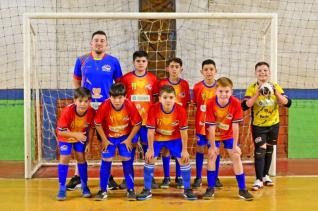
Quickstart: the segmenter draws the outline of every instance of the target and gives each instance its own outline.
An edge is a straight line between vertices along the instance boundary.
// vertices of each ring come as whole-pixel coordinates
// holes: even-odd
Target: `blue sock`
[[[148,148],[148,145],[143,145],[142,143],[142,147],[144,155],[144,157],[146,153]]]
[[[102,160],[100,170],[100,190],[105,191],[107,191],[107,186],[110,174],[112,162],[110,162]]]
[[[163,165],[164,175],[165,178],[169,178],[170,176],[170,156],[164,157],[166,156],[162,156]]]
[[[88,175],[87,168],[87,162],[83,163],[77,163],[79,174],[81,181],[82,188],[87,186]]]
[[[182,166],[180,167],[181,171],[181,173],[184,183],[184,189],[190,189],[191,173],[191,166],[189,163],[188,165]]]
[[[175,159],[176,163],[176,178],[180,177],[181,175],[180,165],[177,159]]]
[[[131,172],[133,179],[134,177],[134,164],[133,166],[135,156],[136,148],[137,147],[133,147],[131,153],[131,159],[130,159],[132,172]]]
[[[245,182],[245,174],[243,173],[239,175],[236,175],[236,179],[238,184],[239,189],[241,190],[245,190],[246,189]]]
[[[144,167],[144,188],[148,190],[151,190],[153,175],[154,169],[154,165],[152,164],[146,164],[145,162]]]
[[[208,186],[209,188],[213,188],[215,187],[216,175],[217,177],[216,172],[217,171],[211,171],[207,170],[207,176]]]
[[[68,165],[63,164],[59,163],[58,166],[58,176],[59,180],[60,190],[64,190],[65,192],[66,188],[66,181],[68,170]]]
[[[202,178],[202,170],[203,166],[204,154],[202,153],[197,152],[196,155],[196,178]]]
[[[131,160],[127,160],[129,161],[122,161],[124,175],[126,183],[127,189],[128,190],[134,189],[134,179],[132,173],[131,169],[132,170],[133,169]]]
[[[216,174],[216,179],[218,177],[219,173],[220,157],[220,155],[218,155],[216,161],[216,170],[215,168]]]

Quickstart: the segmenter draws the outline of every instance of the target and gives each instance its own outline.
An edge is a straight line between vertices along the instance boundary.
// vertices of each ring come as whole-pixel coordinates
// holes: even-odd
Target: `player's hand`
[[[187,150],[182,150],[181,154],[181,158],[182,162],[186,164],[187,163],[189,162],[189,154]]]
[[[102,151],[106,151],[106,150],[109,144],[110,145],[114,145],[106,139],[107,140],[102,140],[102,144],[101,142],[102,147]]]
[[[218,152],[218,150],[216,146],[212,146],[212,144],[210,148],[209,146],[208,153],[208,157],[211,158],[215,156],[217,156]]]
[[[275,85],[271,82],[268,82],[271,86],[273,90],[274,95],[276,95],[277,92],[276,91]]]
[[[232,151],[233,149],[233,153],[236,153],[240,155],[242,154],[240,147],[236,145],[235,147],[234,145]]]
[[[122,144],[126,144],[125,145],[127,149],[127,150],[131,152],[133,147],[132,148],[132,144],[131,140],[127,139],[125,139],[122,143]]]
[[[74,134],[74,138],[82,143],[86,142],[87,139],[86,132],[75,132]]]
[[[150,148],[149,147],[145,155],[145,160],[148,164],[149,163],[153,160],[154,156],[154,150]]]

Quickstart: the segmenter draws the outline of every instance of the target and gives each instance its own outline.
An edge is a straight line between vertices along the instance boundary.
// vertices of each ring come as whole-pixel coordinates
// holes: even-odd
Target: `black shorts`
[[[279,131],[279,123],[274,125],[266,127],[261,127],[252,125],[252,133],[254,144],[257,146],[261,146],[266,143],[266,144],[275,145],[277,144],[277,142]]]

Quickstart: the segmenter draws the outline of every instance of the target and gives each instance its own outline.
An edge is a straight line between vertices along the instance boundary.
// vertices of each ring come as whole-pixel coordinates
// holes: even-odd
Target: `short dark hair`
[[[104,35],[106,38],[107,41],[107,36],[105,32],[100,30],[95,32],[91,35],[93,36],[91,38],[92,40],[94,36],[98,34],[99,35]]]
[[[111,86],[111,87],[109,92],[110,96],[115,97],[122,96],[126,96],[126,89],[124,84],[119,82],[116,83]]]
[[[263,61],[259,62],[255,65],[255,70],[256,70],[258,66],[266,65],[269,69],[270,68],[269,64],[267,62]]]
[[[174,90],[173,86],[169,85],[165,85],[161,87],[160,90],[159,94],[161,97],[163,93],[170,93],[168,94],[173,93],[175,95],[176,95],[175,88]]]
[[[215,68],[216,66],[216,65],[214,61],[215,60],[209,59],[207,59],[203,61],[202,64],[202,70],[205,64],[206,65],[210,64],[214,65]]]
[[[225,77],[222,77],[218,79],[216,85],[216,87],[228,87],[233,88],[233,83],[229,78]]]
[[[135,51],[133,55],[133,60],[134,62],[136,58],[139,57],[146,57],[144,58],[148,59],[148,55],[147,52],[143,51]]]
[[[92,98],[90,90],[84,87],[80,87],[74,90],[74,99],[83,98],[88,97],[86,98],[90,99]]]
[[[174,57],[172,58],[170,58],[167,62],[167,66],[169,66],[171,62],[173,62],[178,63],[182,68],[183,63],[181,59],[182,58]]]

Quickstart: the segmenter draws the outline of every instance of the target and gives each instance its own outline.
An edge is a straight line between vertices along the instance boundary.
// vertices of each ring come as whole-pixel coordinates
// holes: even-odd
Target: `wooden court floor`
[[[318,199],[317,195],[318,189],[318,177],[313,176],[309,177],[303,176],[299,177],[284,176],[280,176],[273,178],[275,183],[275,187],[266,187],[257,192],[253,192],[255,200],[250,202],[244,201],[237,197],[237,189],[234,177],[222,177],[221,179],[225,187],[216,191],[214,200],[209,200],[187,201],[182,198],[182,191],[174,188],[173,187],[167,190],[153,190],[153,198],[147,201],[136,201],[132,202],[126,201],[124,190],[118,190],[110,192],[108,199],[100,202],[93,201],[92,199],[81,198],[81,194],[79,190],[68,192],[67,200],[62,202],[54,200],[58,189],[58,184],[57,179],[33,179],[29,180],[21,179],[0,179],[0,210],[12,211],[21,210],[28,210],[32,211],[43,210],[48,211],[52,210],[57,211],[77,210],[116,211],[122,210],[129,211],[139,210],[156,211],[202,211],[206,210],[213,211],[232,211],[230,210],[239,211],[251,210],[260,211],[294,211],[309,211],[318,209]],[[98,190],[99,184],[97,179],[90,179],[89,184],[94,195]],[[247,184],[249,188],[252,185],[254,177],[247,177]],[[137,192],[140,192],[142,188],[142,180],[138,180]],[[195,192],[202,195],[205,190],[205,186]]]

